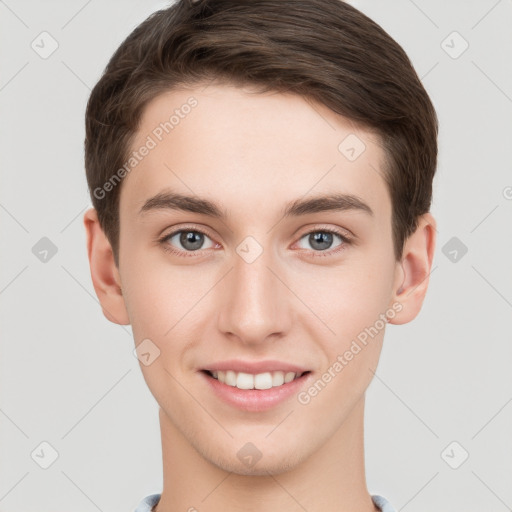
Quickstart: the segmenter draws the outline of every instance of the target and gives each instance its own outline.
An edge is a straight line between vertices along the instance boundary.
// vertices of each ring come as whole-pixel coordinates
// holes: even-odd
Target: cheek
[[[339,348],[343,346],[364,329],[374,324],[387,309],[391,292],[392,276],[389,264],[374,260],[351,265],[342,265],[339,269],[321,274],[315,273],[310,279],[302,280],[301,284],[302,292],[298,292],[311,309],[330,329],[325,331],[328,339],[332,339],[332,346]]]
[[[192,307],[198,298],[193,301],[184,296],[191,293],[177,271],[171,272],[167,269],[148,264],[135,266],[128,282],[128,291],[126,299],[129,312],[135,346],[148,339],[152,342],[145,341],[151,354],[157,354],[148,366],[141,360],[140,367],[148,387],[161,406],[169,396],[181,396],[182,391],[173,377],[182,362],[182,353],[186,348],[192,333],[187,334],[194,311]]]
[[[187,345],[197,332],[205,318],[205,305],[209,302],[204,298],[215,283],[215,274],[208,275],[193,265],[187,266],[174,266],[157,261],[143,261],[133,259],[131,269],[127,266],[127,293],[125,299],[131,322],[135,343],[140,343],[144,338],[149,338],[157,345],[165,359],[175,359],[175,355]]]
[[[178,278],[167,270],[134,257],[131,261],[127,259],[123,280],[125,300],[131,323],[136,344],[145,338],[160,340],[165,339],[165,333],[178,321],[177,316],[185,314],[182,310],[183,298],[182,284]]]
[[[312,308],[329,328],[323,336],[312,335],[325,355],[318,377],[320,381],[310,393],[306,390],[306,399],[310,398],[320,410],[333,404],[339,404],[337,420],[341,421],[346,413],[360,398],[373,378],[373,372],[377,366],[387,323],[383,319],[388,308],[389,296],[389,287],[387,269],[376,263],[365,267],[351,268],[338,273],[334,279],[326,280],[325,285],[330,285],[327,293],[310,296]],[[303,320],[303,325],[318,325],[318,320],[309,315]]]

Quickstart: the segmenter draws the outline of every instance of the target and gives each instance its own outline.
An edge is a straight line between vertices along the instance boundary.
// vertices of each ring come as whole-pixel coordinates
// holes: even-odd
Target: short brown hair
[[[262,91],[291,92],[320,103],[351,120],[355,125],[378,134],[387,160],[382,171],[391,197],[394,253],[397,260],[401,259],[405,239],[417,229],[418,217],[430,210],[433,179],[437,164],[438,120],[432,103],[404,50],[378,24],[350,5],[339,0],[179,0],[166,9],[155,12],[133,30],[113,55],[90,96],[86,112],[85,163],[89,191],[102,228],[112,247],[115,261],[119,265],[119,202],[121,183],[99,199],[96,193],[126,161],[144,108],[157,95],[182,85],[188,86],[215,79],[227,81],[232,84],[260,86]]]

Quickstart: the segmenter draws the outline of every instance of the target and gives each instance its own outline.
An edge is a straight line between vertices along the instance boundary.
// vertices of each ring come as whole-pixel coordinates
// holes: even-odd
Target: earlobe
[[[429,212],[419,218],[417,230],[405,241],[401,263],[397,263],[396,278],[395,282],[396,290],[392,302],[401,304],[401,310],[388,322],[395,324],[405,324],[414,319],[420,312],[428,287],[436,241],[436,221]]]
[[[87,250],[90,267],[91,277],[95,291],[101,305],[103,313],[108,320],[114,323],[122,325],[128,325],[130,323],[121,287],[121,281],[119,272],[115,263],[111,246],[99,223],[97,212],[93,207],[85,212],[83,220],[87,239]]]

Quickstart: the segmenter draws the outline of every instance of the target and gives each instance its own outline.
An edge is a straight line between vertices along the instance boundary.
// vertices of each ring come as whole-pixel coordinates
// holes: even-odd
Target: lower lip
[[[245,390],[222,383],[204,371],[200,371],[202,378],[204,378],[215,394],[229,404],[239,409],[252,412],[261,412],[272,408],[282,403],[301,389],[312,374],[311,372],[304,374],[300,377],[280,386],[262,390],[255,389]]]

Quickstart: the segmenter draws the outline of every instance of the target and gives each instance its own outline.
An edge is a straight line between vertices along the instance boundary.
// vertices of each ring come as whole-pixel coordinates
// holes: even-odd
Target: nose
[[[248,345],[256,345],[261,344],[270,338],[281,337],[288,332],[292,323],[292,315],[290,298],[292,294],[287,287],[283,269],[276,264],[272,257],[271,251],[264,251],[255,261],[249,262],[237,254],[234,255],[233,268],[226,278],[221,286],[218,304],[222,305],[218,318],[219,328],[224,335],[234,336],[241,342]]]

